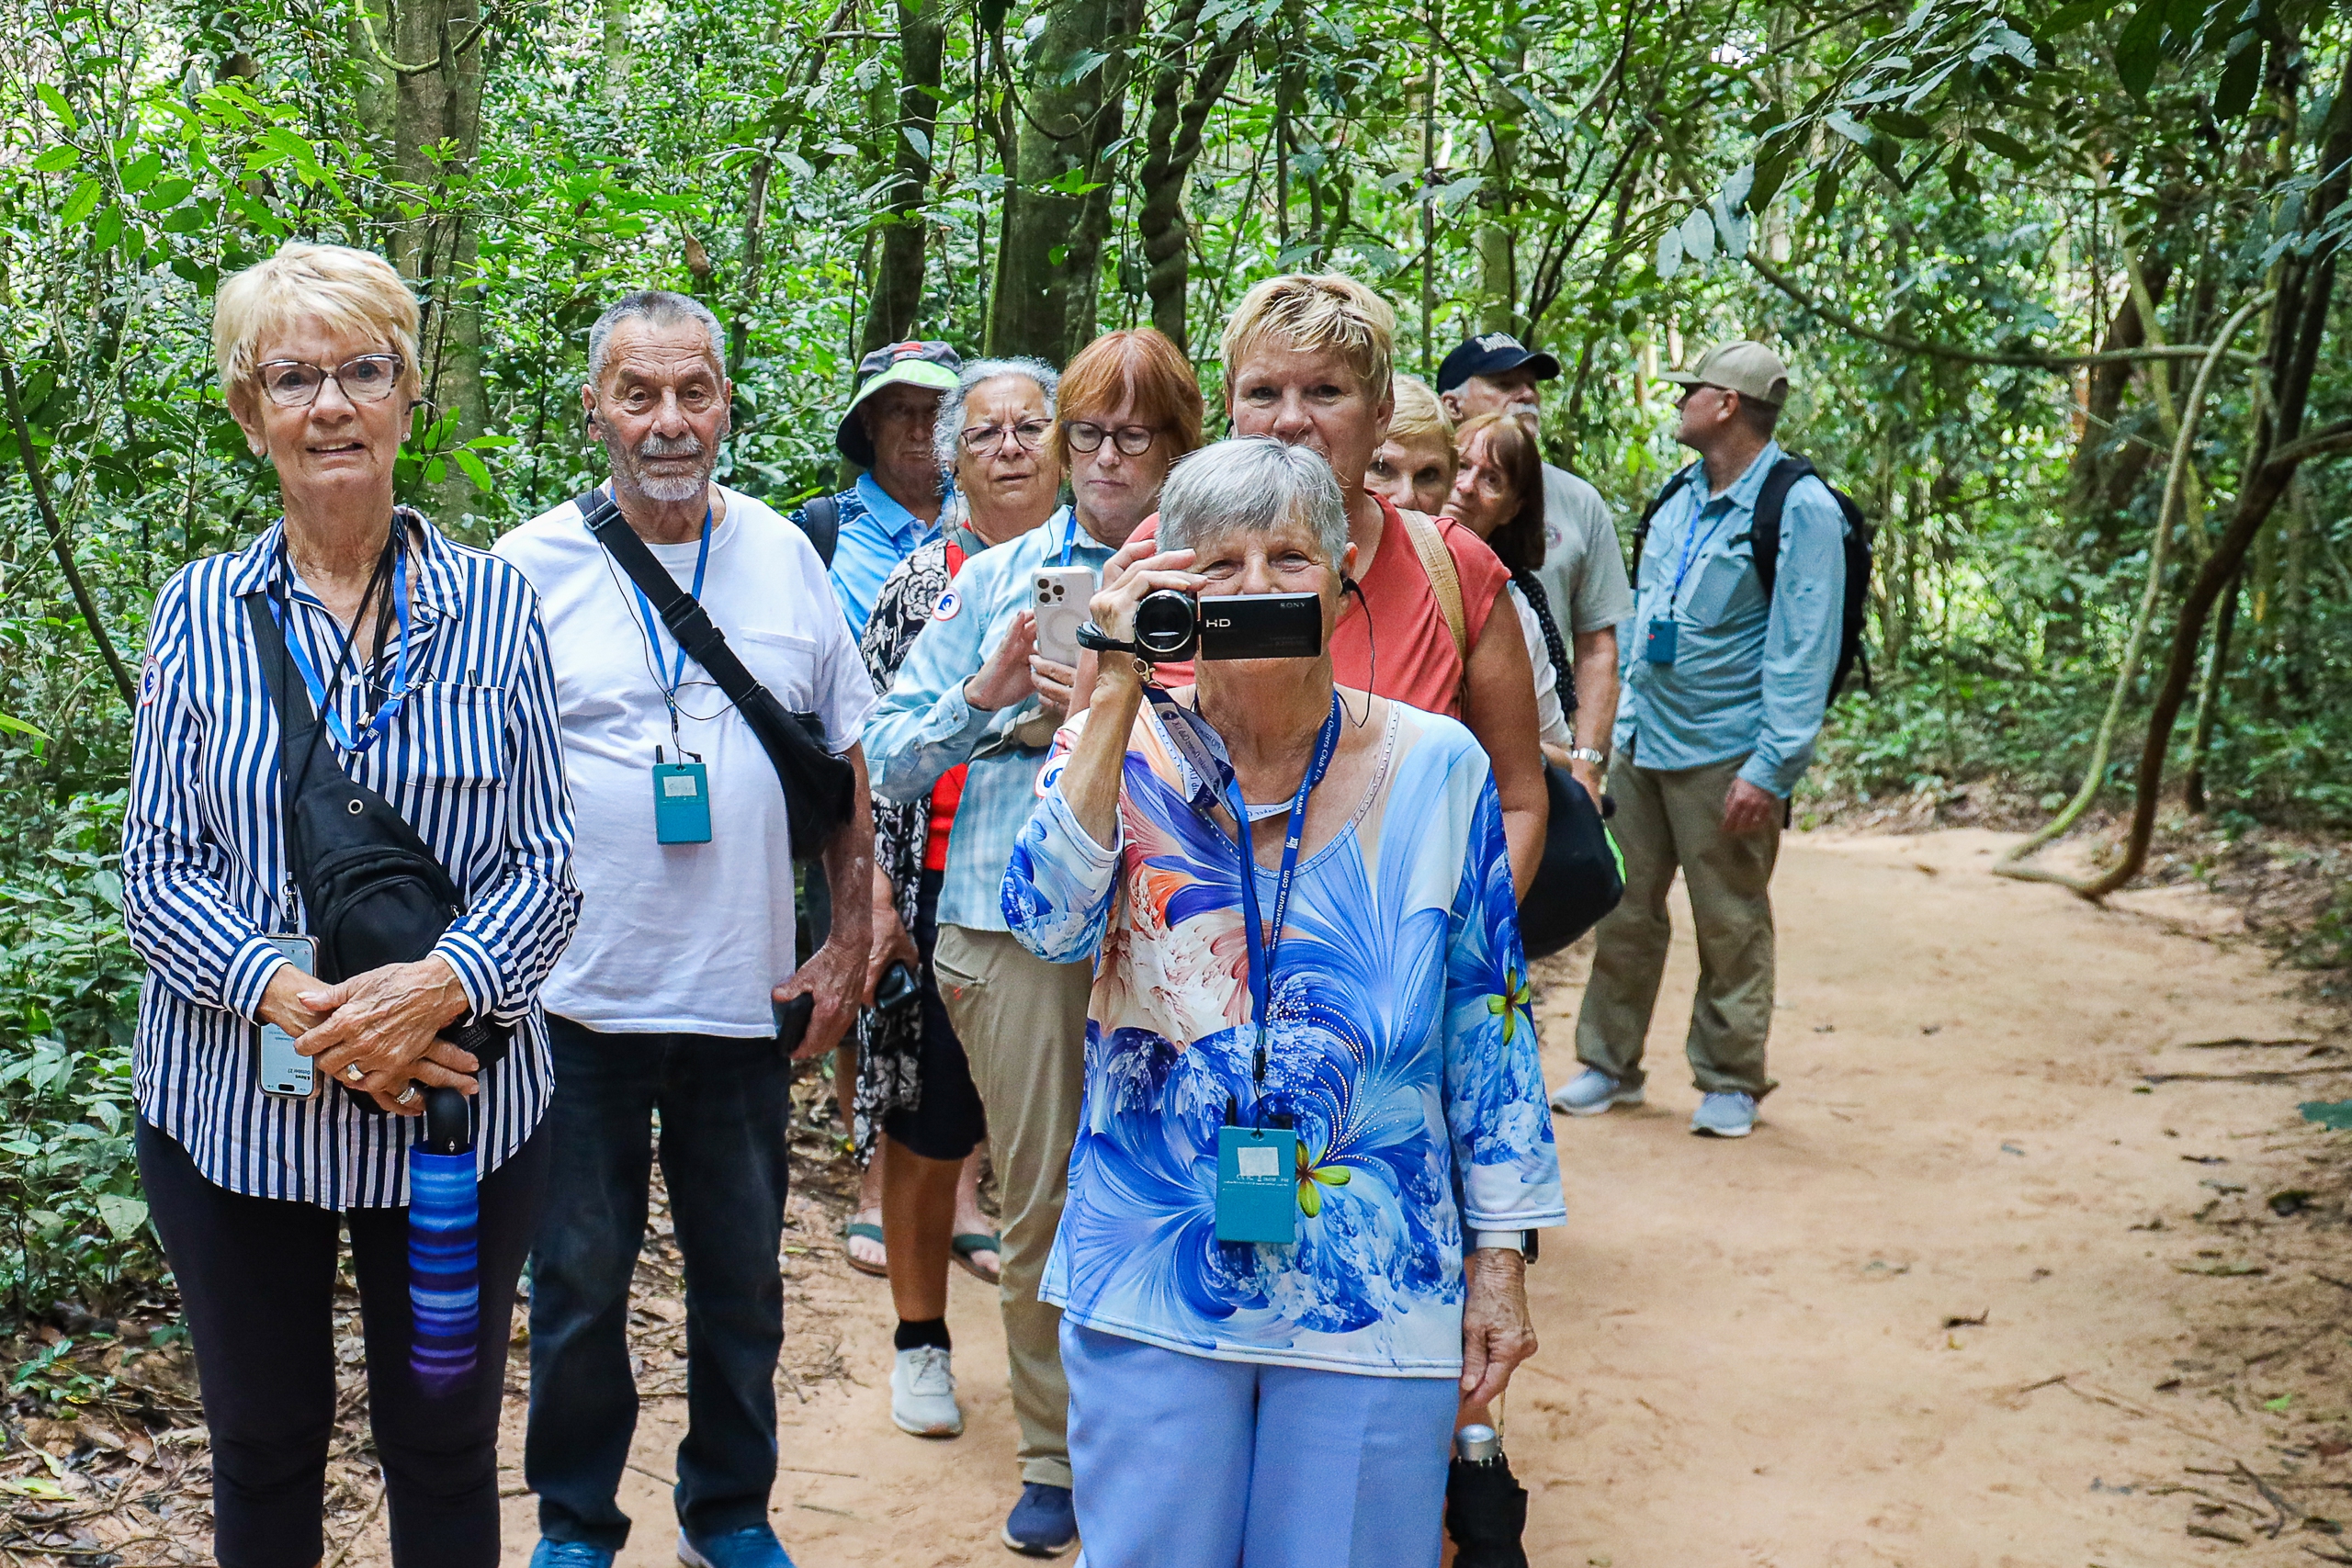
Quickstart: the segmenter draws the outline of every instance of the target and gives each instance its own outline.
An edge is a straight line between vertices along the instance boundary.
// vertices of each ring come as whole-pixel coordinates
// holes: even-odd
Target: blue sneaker
[[[588,1543],[576,1541],[561,1541],[542,1538],[535,1549],[529,1562],[529,1568],[612,1568],[616,1554]]]
[[[678,1561],[687,1568],[793,1568],[792,1562],[771,1528],[765,1522],[696,1540],[682,1529],[677,1547]]]
[[[1754,1129],[1757,1120],[1757,1102],[1754,1097],[1743,1092],[1731,1091],[1705,1093],[1691,1121],[1690,1131],[1696,1134],[1726,1138],[1745,1137]]]
[[[1551,1097],[1549,1103],[1553,1110],[1577,1116],[1596,1116],[1617,1105],[1638,1106],[1645,1102],[1644,1089],[1638,1086],[1628,1087],[1598,1069],[1589,1067]]]
[[[1078,1536],[1072,1495],[1069,1488],[1032,1483],[1024,1484],[1023,1495],[1009,1515],[1001,1535],[1004,1544],[1016,1553],[1035,1558],[1053,1558],[1072,1546]]]

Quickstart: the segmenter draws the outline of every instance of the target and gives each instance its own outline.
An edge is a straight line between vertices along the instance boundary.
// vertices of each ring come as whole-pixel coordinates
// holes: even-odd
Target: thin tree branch
[[[1844,332],[1899,351],[1971,364],[2066,371],[2090,365],[2116,362],[2171,359],[2203,359],[2214,351],[2211,345],[2191,344],[2106,351],[2078,355],[2054,355],[2020,351],[1980,351],[1911,338],[1871,328],[1803,292],[1789,277],[1760,258],[1751,246],[1744,258],[1765,280],[1808,310]],[[2228,360],[2250,366],[2258,363],[2256,356],[2239,351],[2224,351]]]
[[[12,362],[0,355],[0,390],[5,390],[6,411],[21,463],[39,512],[50,536],[52,547],[77,605],[127,706],[136,709],[137,690],[100,617],[96,603],[80,571],[68,537],[52,503],[23,410]]]

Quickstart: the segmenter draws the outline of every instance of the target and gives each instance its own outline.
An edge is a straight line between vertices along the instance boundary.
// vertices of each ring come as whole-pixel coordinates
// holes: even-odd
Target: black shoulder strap
[[[795,858],[812,858],[852,815],[853,764],[827,751],[809,732],[816,721],[793,716],[743,664],[697,600],[675,581],[628,525],[607,491],[599,488],[581,500],[583,524],[647,598],[681,648],[710,675],[756,735],[775,769],[793,818]]]
[[[1638,593],[1640,566],[1650,524],[1655,515],[1664,505],[1689,479],[1691,474],[1700,465],[1693,463],[1685,466],[1671,477],[1644,510],[1637,524],[1631,561],[1631,583]]]
[[[1548,597],[1540,581],[1532,570],[1514,573],[1512,578],[1536,615],[1555,675],[1555,684],[1564,715],[1574,715],[1577,704],[1574,666],[1548,603]]]
[[[840,520],[840,508],[837,497],[828,492],[812,499],[798,512],[797,520],[824,565],[830,568],[837,547]]]
[[[1799,455],[1786,454],[1769,471],[1761,487],[1753,512],[1751,547],[1758,583],[1768,604],[1775,592],[1782,521],[1787,497],[1797,481],[1817,472],[1810,460]]]

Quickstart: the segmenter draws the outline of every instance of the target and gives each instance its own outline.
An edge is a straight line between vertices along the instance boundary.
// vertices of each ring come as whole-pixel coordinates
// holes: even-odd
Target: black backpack
[[[838,498],[831,493],[813,498],[790,518],[809,540],[823,564],[830,568],[837,545],[840,519]]]
[[[1845,580],[1840,639],[1828,694],[1834,700],[1857,663],[1861,667],[1863,690],[1873,689],[1863,645],[1870,577],[1873,560],[1874,529],[1849,496],[1823,480],[1846,518],[1847,529],[1843,541]],[[1766,477],[1755,504],[1750,537],[1757,575],[1768,604],[1775,590],[1781,523],[1788,492],[1801,478],[1820,476],[1808,458],[1792,454],[1781,457]],[[1703,467],[1695,461],[1672,476],[1640,517],[1633,549],[1632,579],[1638,591],[1639,568],[1650,522],[1658,510]]]

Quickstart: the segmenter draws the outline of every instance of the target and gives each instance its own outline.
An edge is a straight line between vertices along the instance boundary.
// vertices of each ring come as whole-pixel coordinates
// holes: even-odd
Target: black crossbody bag
[[[750,672],[694,595],[679,586],[628,525],[607,490],[601,487],[574,499],[586,526],[652,605],[659,617],[688,656],[701,665],[752,728],[772,762],[786,797],[795,860],[815,861],[854,816],[855,773],[852,763],[823,747],[817,716],[791,713]]]
[[[279,762],[288,865],[303,902],[310,934],[319,942],[320,977],[333,984],[388,964],[423,960],[466,907],[462,891],[411,825],[379,794],[350,779],[322,738],[323,726],[293,671],[285,636],[268,607],[266,592],[243,597],[267,689],[279,721]],[[451,1088],[427,1088],[427,1144],[438,1152],[458,1153],[470,1143],[470,1111],[464,1096]],[[469,1015],[442,1029],[439,1035],[476,1056],[484,1070],[507,1055],[513,1030]],[[354,1093],[351,1098],[372,1113],[381,1111],[367,1095]]]

